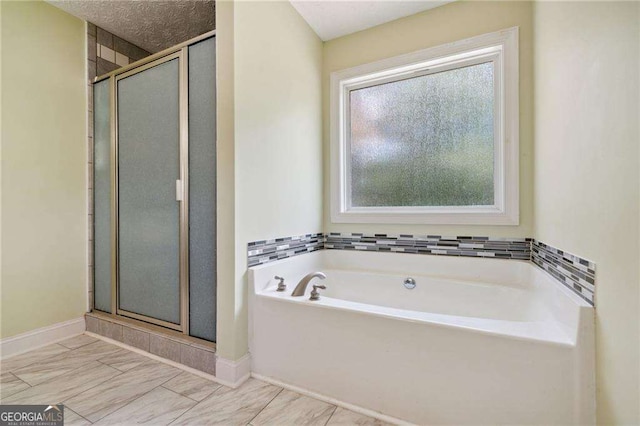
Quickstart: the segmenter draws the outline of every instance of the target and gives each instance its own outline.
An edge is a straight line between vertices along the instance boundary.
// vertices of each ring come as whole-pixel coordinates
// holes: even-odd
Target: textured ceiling
[[[211,0],[127,0],[48,0],[51,4],[73,15],[88,21],[150,52],[154,53],[167,48],[211,30],[215,29],[215,2]]]
[[[455,0],[421,0],[417,1],[405,0],[359,0],[355,1],[321,0],[290,0],[291,4],[313,29],[321,39],[325,41],[369,28],[387,22],[440,6]]]

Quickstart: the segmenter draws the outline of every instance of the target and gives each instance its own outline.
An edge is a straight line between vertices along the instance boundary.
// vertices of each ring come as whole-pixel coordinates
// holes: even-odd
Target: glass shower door
[[[216,334],[216,262],[211,260],[216,258],[216,133],[215,38],[209,38],[189,47],[188,52],[189,78],[189,182],[189,256],[189,299],[190,303],[189,330],[190,335],[215,342]]]
[[[94,85],[94,102],[93,221],[94,309],[118,318],[125,317],[173,329],[193,338],[216,342],[216,332],[216,47],[214,34],[205,35],[98,78]]]
[[[118,314],[148,321],[179,330],[183,330],[181,302],[182,290],[181,249],[185,250],[180,236],[182,187],[181,174],[180,82],[181,56],[177,53],[119,76],[116,80],[117,102],[117,190],[118,230],[117,234]]]
[[[111,235],[112,216],[111,212],[112,190],[111,185],[112,181],[111,170],[111,116],[110,83],[108,79],[94,84],[94,141],[93,176],[94,204],[93,208],[94,220],[94,252],[94,307],[100,311],[112,313],[112,267],[111,258],[112,254]]]

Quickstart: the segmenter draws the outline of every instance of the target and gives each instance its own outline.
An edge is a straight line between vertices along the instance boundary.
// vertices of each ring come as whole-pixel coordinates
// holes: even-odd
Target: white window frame
[[[518,27],[507,29],[379,61],[332,73],[330,82],[331,160],[331,220],[335,223],[449,224],[500,225],[519,225],[519,106]],[[494,64],[494,206],[356,207],[351,206],[349,102],[349,91],[404,79],[490,61]]]

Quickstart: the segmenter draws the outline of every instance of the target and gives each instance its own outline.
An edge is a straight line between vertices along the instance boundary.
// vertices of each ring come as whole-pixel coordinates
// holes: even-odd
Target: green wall
[[[42,1],[12,2],[2,1],[0,5],[1,25],[1,129],[2,147],[1,168],[1,272],[0,337],[5,338],[82,316],[86,308],[87,292],[87,147],[86,97],[87,93],[85,34],[84,22]]]

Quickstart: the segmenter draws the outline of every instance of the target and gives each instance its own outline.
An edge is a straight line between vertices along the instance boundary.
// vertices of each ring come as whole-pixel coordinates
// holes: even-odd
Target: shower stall
[[[215,34],[211,32],[97,78],[94,84],[94,102],[93,221],[94,309],[113,316],[156,325],[184,335],[216,342],[216,92]]]

